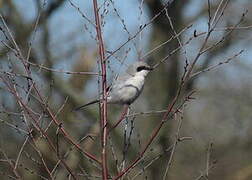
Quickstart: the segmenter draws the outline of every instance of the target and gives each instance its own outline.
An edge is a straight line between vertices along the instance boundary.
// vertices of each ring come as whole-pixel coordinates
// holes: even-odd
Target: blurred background
[[[213,16],[216,11],[228,2],[223,15],[210,37],[206,48],[220,41],[216,46],[202,55],[196,65],[195,72],[205,69],[228,59],[244,49],[244,52],[227,63],[209,71],[201,74],[189,81],[183,91],[183,96],[196,89],[195,100],[188,102],[183,111],[183,121],[179,136],[193,137],[191,140],[178,142],[167,179],[177,180],[186,179],[203,179],[209,163],[210,167],[208,175],[210,179],[233,180],[247,180],[252,179],[252,111],[252,63],[251,59],[252,21],[252,2],[248,0],[210,0],[210,12],[207,0],[190,0],[184,1],[174,0],[168,8],[169,17],[175,30],[164,12],[153,21],[151,19],[163,9],[166,0],[105,0],[99,2],[99,11],[101,15],[106,56],[111,56],[108,60],[108,82],[112,82],[115,77],[126,69],[128,65],[135,61],[145,59],[151,66],[157,63],[182,44],[193,38],[179,50],[171,56],[148,76],[143,93],[137,101],[131,106],[130,113],[149,112],[130,117],[115,129],[109,138],[109,168],[112,174],[116,174],[116,157],[119,162],[126,158],[126,166],[135,159],[143,146],[150,137],[151,133],[163,116],[162,112],[158,112],[166,109],[176,94],[186,61],[191,62],[197,54],[204,41],[204,35],[196,36],[201,33],[207,32],[209,13]],[[0,12],[13,35],[18,46],[25,55],[30,51],[31,70],[37,85],[50,106],[57,115],[64,127],[74,139],[78,140],[90,134],[94,137],[80,143],[87,151],[99,156],[99,107],[95,105],[78,112],[73,112],[72,109],[85,103],[96,97],[99,92],[99,84],[98,77],[94,75],[67,74],[59,71],[84,72],[98,72],[99,56],[97,52],[96,32],[94,25],[93,1],[73,0],[0,0]],[[11,169],[6,161],[7,157],[12,161],[16,160],[26,137],[14,127],[25,128],[22,112],[15,98],[7,89],[5,84],[0,81],[0,169],[3,179],[8,179],[12,174]],[[177,120],[171,120],[166,123],[144,158],[133,171],[129,174],[128,179],[162,179],[171,153],[167,150],[173,143],[178,124]],[[25,80],[16,74],[23,74],[24,70],[18,58],[6,44],[10,45],[3,32],[9,33],[6,29],[0,32],[1,43],[0,48],[0,66],[1,76],[6,72],[14,72],[17,85],[21,92],[25,89]],[[48,178],[40,164],[38,156],[31,145],[26,143],[20,157],[18,170],[25,179],[42,179]],[[96,179],[92,174],[99,174],[98,170],[92,167],[87,160],[75,150],[71,150],[66,159],[71,168],[78,173],[82,167],[87,174],[83,179]],[[38,147],[44,156],[50,169],[54,168],[58,158],[53,157],[43,138],[36,134]],[[119,119],[122,110],[121,106],[109,105],[109,120],[112,125]],[[43,110],[34,97],[29,100],[29,106],[35,111],[42,114]],[[58,167],[55,179],[67,179],[67,172],[62,167]],[[70,145],[63,140],[59,143],[63,154],[69,151]],[[46,127],[51,122],[44,114],[39,120],[42,127]],[[47,133],[56,141],[57,127],[52,126]],[[245,10],[249,10],[242,22],[230,34],[226,35],[240,20]],[[125,126],[129,127],[127,135],[130,139],[130,146],[126,147],[124,133]],[[179,37],[180,43],[176,37],[167,43],[161,44],[167,40],[183,30]],[[149,166],[145,168],[158,154],[163,154]],[[140,34],[138,30],[151,21]],[[207,150],[212,143],[211,154]],[[125,41],[130,41],[118,50]],[[2,20],[1,29],[5,28]],[[140,171],[141,175],[135,176]],[[151,50],[160,47],[152,52]]]

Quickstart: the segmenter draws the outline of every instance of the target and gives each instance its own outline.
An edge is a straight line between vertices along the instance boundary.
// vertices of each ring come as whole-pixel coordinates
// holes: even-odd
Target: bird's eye
[[[137,72],[139,72],[147,68],[144,66],[140,66],[137,68]]]

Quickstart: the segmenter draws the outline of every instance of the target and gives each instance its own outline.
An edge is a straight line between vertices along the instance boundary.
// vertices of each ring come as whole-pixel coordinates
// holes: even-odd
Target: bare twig
[[[102,166],[102,174],[103,180],[107,180],[108,176],[107,161],[107,155],[106,151],[107,141],[107,137],[108,133],[107,128],[107,90],[106,92],[107,86],[106,67],[105,50],[102,36],[102,32],[101,28],[99,11],[98,9],[97,0],[93,0],[94,14],[95,14],[96,30],[99,47],[99,52],[101,68],[102,82],[102,103],[100,107],[100,122],[101,140],[101,144],[102,148],[101,152]]]
[[[177,34],[173,36],[169,39],[163,42],[148,52],[141,57],[141,59],[148,57],[148,56],[154,52],[162,47],[166,44],[167,44],[173,40],[177,38],[183,33],[187,30],[191,28],[192,27],[192,23],[191,25],[189,25],[185,27],[181,30]],[[181,46],[183,46],[182,43]]]
[[[143,169],[142,169],[131,178],[133,180],[135,179],[140,175],[155,162],[162,157],[168,153],[166,152],[170,152],[173,148],[173,143],[171,146],[166,149],[165,150],[165,151],[157,155],[151,160],[150,161],[148,164],[143,167]],[[182,142],[188,140],[192,140],[192,137],[180,137],[178,142]]]
[[[137,37],[143,30],[154,22],[165,10],[170,4],[169,0],[164,6],[163,9],[162,9],[153,17],[152,17],[150,21],[142,26],[141,26],[139,30],[127,40],[123,43],[115,50],[112,52],[111,53],[111,54],[106,57],[105,60],[109,59],[109,58],[117,52],[123,47]]]
[[[177,132],[176,132],[174,141],[171,152],[168,163],[167,164],[163,178],[163,180],[165,180],[167,178],[168,172],[171,166],[173,158],[174,158],[175,151],[180,138],[180,130],[182,126],[183,116],[182,114],[181,117],[179,119],[178,123]]]
[[[21,147],[16,160],[15,163],[14,169],[17,169],[18,164],[22,153],[27,142],[29,138],[29,137],[28,135],[25,139],[25,140],[22,146]]]
[[[78,6],[74,4],[72,0],[68,0],[68,1],[72,7],[76,9],[81,16],[86,20],[94,27],[96,27],[96,24],[89,19],[85,13],[84,15],[84,11],[83,13]]]
[[[99,75],[98,73],[94,72],[79,72],[71,71],[56,69],[50,68],[45,66],[30,62],[26,61],[28,64],[39,68],[39,69],[52,72],[59,73],[69,74],[78,75]]]
[[[201,178],[208,179],[209,179],[209,171],[216,167],[215,164],[216,166],[217,161],[215,160],[211,160],[212,158],[211,159],[213,148],[213,144],[211,141],[208,145],[206,155],[206,167],[204,171],[202,172],[201,173],[197,178],[194,179],[196,180],[200,180]]]
[[[0,150],[2,153],[4,157],[10,166],[12,170],[16,177],[15,180],[16,178],[20,180],[22,179],[21,176],[17,170],[16,170],[14,165],[12,161],[10,160],[12,159],[9,159],[6,153],[1,149]]]
[[[125,118],[127,114],[129,107],[128,105],[125,105],[123,110],[119,119],[116,123],[116,124],[111,127],[108,132],[108,134],[112,132],[111,131],[119,125]]]
[[[162,119],[153,131],[150,138],[147,142],[143,149],[140,153],[138,157],[126,168],[125,169],[125,170],[120,172],[114,179],[115,180],[119,179],[120,178],[127,173],[137,165],[137,164],[142,158],[147,150],[159,133],[165,122],[167,122],[167,119],[171,112],[172,112],[173,108],[175,105],[177,101],[181,94],[182,89],[185,83],[184,79],[187,72],[187,65],[188,67],[187,63],[186,66],[184,68],[184,73],[181,80],[179,87],[179,88],[176,95],[172,101],[169,105],[167,109],[167,112],[163,115]],[[191,96],[191,94],[188,95]]]
[[[194,78],[201,74],[205,72],[208,72],[212,70],[216,69],[225,64],[229,64],[228,63],[236,58],[241,55],[244,51],[245,50],[242,50],[232,56],[228,58],[224,61],[223,61],[211,66],[199,71],[194,73],[194,74],[191,75],[191,78]]]

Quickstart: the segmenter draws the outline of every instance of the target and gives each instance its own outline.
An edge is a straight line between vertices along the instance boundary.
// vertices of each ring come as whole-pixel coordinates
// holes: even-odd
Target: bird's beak
[[[155,69],[151,67],[147,67],[147,70],[151,71]]]

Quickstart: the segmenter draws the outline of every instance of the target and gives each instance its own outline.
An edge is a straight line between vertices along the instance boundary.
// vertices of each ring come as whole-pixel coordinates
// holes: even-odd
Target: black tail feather
[[[88,103],[78,107],[73,110],[73,111],[77,111],[87,106],[100,102],[100,100],[94,100]]]

